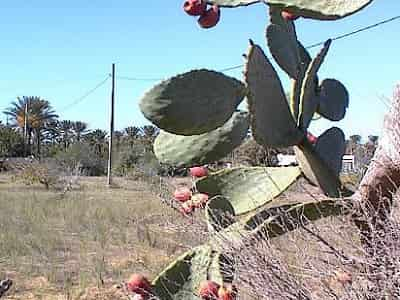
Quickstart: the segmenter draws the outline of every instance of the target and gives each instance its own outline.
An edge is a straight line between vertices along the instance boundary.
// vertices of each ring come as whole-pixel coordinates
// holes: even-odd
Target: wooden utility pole
[[[108,159],[108,163],[107,182],[108,186],[110,187],[112,183],[112,155],[114,128],[114,113],[115,93],[115,64],[112,64],[112,74],[111,72],[112,80],[111,98],[110,115],[109,140]]]
[[[27,152],[28,147],[27,144],[29,143],[28,130],[28,102],[27,100],[25,104],[24,115],[24,155],[26,158],[28,150]]]

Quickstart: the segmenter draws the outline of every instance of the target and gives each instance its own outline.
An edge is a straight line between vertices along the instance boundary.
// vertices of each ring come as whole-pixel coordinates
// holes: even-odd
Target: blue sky
[[[164,78],[196,68],[221,69],[244,62],[240,55],[246,51],[249,37],[266,48],[264,34],[267,21],[266,7],[262,4],[238,9],[223,9],[220,23],[214,29],[204,30],[198,27],[195,18],[187,16],[182,10],[182,1],[149,0],[145,1],[124,0],[116,1],[103,0],[87,1],[14,0],[0,2],[0,67],[0,111],[4,110],[17,96],[40,96],[50,101],[62,119],[86,121],[93,128],[107,128],[109,108],[110,81],[81,102],[67,109],[63,109],[102,81],[110,71],[112,62],[116,62],[117,76],[138,78]],[[341,80],[347,87],[350,93],[350,105],[345,121],[334,123],[315,121],[312,130],[317,134],[333,125],[341,127],[347,135],[360,134],[365,137],[370,134],[380,134],[383,116],[387,109],[380,99],[382,95],[390,97],[395,83],[399,81],[400,19],[393,22],[348,38],[334,42],[320,73],[320,78],[335,78]],[[342,20],[321,22],[305,19],[296,21],[299,38],[306,46],[394,16],[400,14],[400,0],[375,0],[370,6],[358,13]],[[156,81],[132,81],[117,79],[116,128],[120,129],[127,126],[148,124],[138,109],[138,100]],[[241,69],[226,73],[242,79]],[[280,72],[285,88],[289,88],[287,76]],[[318,49],[313,49],[313,56]]]

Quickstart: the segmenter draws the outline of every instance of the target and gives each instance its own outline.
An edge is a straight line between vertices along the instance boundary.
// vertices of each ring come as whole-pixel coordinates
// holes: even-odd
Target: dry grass
[[[26,186],[11,180],[11,175],[0,175],[0,278],[11,278],[15,283],[5,299],[128,299],[120,285],[133,272],[143,273],[151,278],[164,268],[172,259],[188,249],[202,242],[201,228],[196,223],[190,228],[186,219],[172,209],[162,204],[156,194],[162,193],[164,197],[172,192],[169,186],[161,185],[157,178],[145,178],[133,180],[116,179],[114,189],[105,187],[105,178],[82,178],[79,189],[65,194],[47,190],[41,185]],[[240,254],[237,259],[236,281],[240,287],[242,299],[301,299],[300,294],[290,296],[290,291],[304,291],[308,296],[303,299],[345,299],[351,291],[335,281],[335,272],[342,270],[351,274],[354,279],[361,276],[358,269],[351,265],[345,264],[319,240],[300,230],[271,241],[252,242],[250,248],[229,250]],[[359,257],[360,246],[355,228],[350,226],[346,217],[324,219],[315,224],[314,230],[347,255]],[[301,180],[287,191],[283,197],[298,202],[318,196],[318,190]],[[278,271],[288,277],[283,278],[288,287],[283,289],[282,282],[274,277]],[[186,184],[188,179],[179,178],[169,181],[173,185]]]
[[[0,278],[12,278],[15,284],[7,299],[97,299],[124,298],[123,292],[115,287],[133,272],[141,272],[151,277],[173,258],[192,245],[183,245],[183,241],[197,242],[189,236],[170,229],[167,225],[183,219],[174,210],[165,208],[153,193],[159,186],[142,181],[117,180],[113,189],[105,187],[105,178],[84,178],[79,189],[63,195],[50,191],[39,185],[26,186],[12,181],[10,176],[0,175]]]

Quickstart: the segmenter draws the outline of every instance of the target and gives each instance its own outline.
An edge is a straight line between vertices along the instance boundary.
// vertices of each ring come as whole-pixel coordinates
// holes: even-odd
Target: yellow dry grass
[[[158,187],[147,182],[117,179],[114,188],[106,188],[104,178],[82,178],[80,189],[69,192],[63,196],[35,185],[28,186],[12,181],[11,177],[3,174],[0,178],[0,278],[10,277],[15,283],[7,299],[124,299],[124,293],[119,284],[134,272],[140,272],[152,277],[175,256],[188,248],[182,243],[189,237],[166,230],[162,226],[166,223],[182,219],[176,212],[163,206],[154,193]]]

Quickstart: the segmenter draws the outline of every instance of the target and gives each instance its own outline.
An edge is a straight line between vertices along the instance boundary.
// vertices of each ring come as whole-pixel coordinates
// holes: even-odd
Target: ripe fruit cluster
[[[216,5],[211,6],[211,8],[207,9],[207,2],[203,0],[186,0],[183,6],[184,10],[188,15],[195,16],[200,16],[198,20],[198,24],[203,28],[211,28],[215,26],[219,22],[220,18],[220,8]]]
[[[198,293],[202,300],[235,300],[237,296],[237,290],[235,286],[231,284],[224,284],[221,286],[215,282],[210,280],[206,280],[208,281],[203,281],[200,285]]]
[[[193,193],[191,189],[187,186],[183,186],[178,188],[174,191],[174,196],[175,200],[181,203],[180,212],[185,215],[191,214],[193,212],[197,209],[204,208],[206,204],[209,199],[209,195],[202,193]],[[189,169],[190,175],[195,178],[203,177],[208,175],[208,169],[203,166],[197,166]]]

